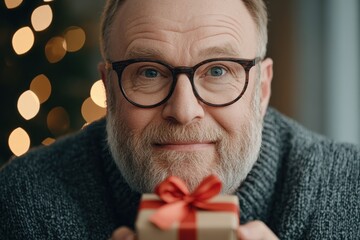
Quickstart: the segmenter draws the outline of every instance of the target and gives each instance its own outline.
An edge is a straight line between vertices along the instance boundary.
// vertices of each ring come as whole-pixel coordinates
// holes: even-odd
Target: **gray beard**
[[[121,122],[116,118],[110,108],[108,112],[107,123],[108,144],[113,157],[121,173],[132,189],[141,193],[153,192],[156,186],[167,177],[171,175],[176,176],[184,180],[190,191],[193,191],[202,180],[207,176],[214,173],[223,182],[222,191],[223,194],[229,194],[234,193],[246,177],[252,168],[258,157],[261,145],[262,131],[262,122],[258,92],[253,98],[251,111],[243,125],[243,131],[237,133],[231,136],[217,124],[213,124],[195,123],[188,126],[183,126],[169,122],[159,123],[159,125],[149,125],[141,132],[131,131]],[[200,141],[203,140],[208,140],[216,142],[216,153],[194,152],[182,152],[168,151],[154,152],[152,144],[173,141]]]

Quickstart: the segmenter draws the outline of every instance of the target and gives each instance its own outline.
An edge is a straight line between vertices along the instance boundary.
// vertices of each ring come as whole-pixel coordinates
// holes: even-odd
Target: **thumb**
[[[241,225],[238,229],[238,238],[241,240],[260,240],[264,239],[271,240],[278,240],[277,236],[262,222],[260,221],[254,221]]]
[[[136,240],[135,233],[130,229],[126,227],[122,227],[118,228],[112,233],[111,240]]]

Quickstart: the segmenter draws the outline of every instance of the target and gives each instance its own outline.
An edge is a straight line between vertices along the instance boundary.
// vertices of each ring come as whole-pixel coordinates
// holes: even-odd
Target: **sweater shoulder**
[[[74,134],[58,140],[50,146],[33,149],[25,155],[14,159],[0,171],[0,220],[0,235],[5,236],[12,236],[12,239],[46,239],[61,235],[65,238],[81,238],[94,239],[86,234],[94,233],[99,234],[105,239],[104,232],[110,232],[113,227],[111,220],[112,213],[109,204],[108,195],[102,162],[102,157],[104,145],[99,141],[104,141],[104,122],[97,122]]]
[[[341,239],[358,236],[358,232],[354,231],[355,223],[360,222],[360,208],[359,204],[360,196],[360,147],[353,144],[338,142],[308,130],[293,120],[282,115],[274,110],[270,110],[269,116],[264,128],[271,128],[273,133],[273,144],[282,151],[279,161],[281,162],[278,172],[277,185],[273,215],[276,216],[273,220],[279,234],[282,238],[293,239],[317,239],[321,236],[327,238]]]
[[[270,116],[267,124],[265,120],[264,128],[271,128],[274,136],[276,136],[280,148],[286,148],[287,152],[284,157],[288,159],[302,159],[311,162],[311,160],[316,161],[316,163],[323,165],[324,164],[328,165],[333,162],[342,162],[341,168],[353,166],[359,166],[360,162],[360,146],[351,143],[339,142],[314,132],[306,128],[297,122],[285,116],[273,109],[269,109],[269,114]]]
[[[92,163],[92,159],[99,155],[99,147],[104,145],[104,134],[103,123],[97,122],[73,134],[61,138],[49,146],[40,146],[32,148],[27,154],[13,159],[1,169],[0,178],[2,181],[8,178],[14,179],[23,178],[27,176],[32,177],[44,177],[64,174],[66,175],[70,174],[71,169],[78,170],[83,167]]]
[[[295,121],[281,114],[274,109],[270,109],[271,121],[273,130],[278,137],[281,147],[287,150],[283,157],[283,162],[294,169],[294,171],[301,171],[301,168],[308,172],[311,171],[317,172],[323,174],[323,176],[336,178],[340,174],[347,176],[350,181],[355,179],[359,180],[360,168],[360,146],[351,143],[339,142],[316,133],[304,127]]]

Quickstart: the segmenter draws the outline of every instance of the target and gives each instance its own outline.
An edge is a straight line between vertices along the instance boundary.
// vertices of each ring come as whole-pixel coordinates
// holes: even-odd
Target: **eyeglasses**
[[[246,59],[228,58],[215,58],[206,60],[199,63],[192,67],[174,67],[164,62],[158,60],[141,58],[112,62],[106,62],[106,69],[112,69],[117,73],[120,90],[125,98],[132,104],[138,107],[145,108],[149,108],[156,107],[166,102],[171,96],[175,89],[179,74],[186,74],[191,83],[193,92],[197,99],[210,106],[219,107],[230,105],[239,100],[245,92],[248,85],[250,69],[260,61],[260,57],[250,60]]]

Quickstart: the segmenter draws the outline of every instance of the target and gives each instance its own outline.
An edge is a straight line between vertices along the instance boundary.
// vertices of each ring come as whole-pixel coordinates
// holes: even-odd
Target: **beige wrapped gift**
[[[163,205],[165,204],[156,194],[144,194],[142,197],[136,223],[136,229],[139,240],[213,240],[233,240],[237,239],[236,232],[239,225],[238,206],[238,199],[236,196],[224,195],[218,195],[208,200],[209,203],[217,203],[234,206],[236,210],[230,210],[225,208],[225,210],[203,210],[196,208],[194,213],[195,218],[193,224],[190,224],[193,238],[180,233],[185,230],[181,228],[184,223],[178,222],[173,223],[169,229],[163,230],[150,221],[151,216]]]

